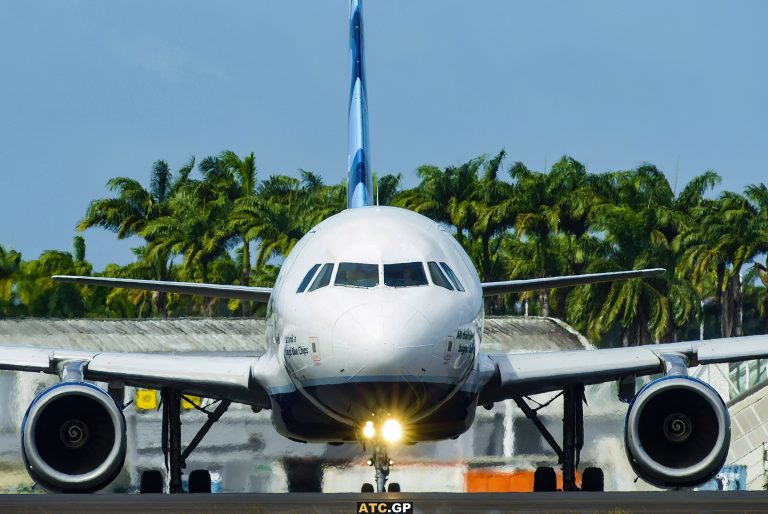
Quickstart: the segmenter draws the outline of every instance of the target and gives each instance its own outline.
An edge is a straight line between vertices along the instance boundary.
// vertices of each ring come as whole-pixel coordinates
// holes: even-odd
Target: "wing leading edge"
[[[81,276],[57,275],[51,279],[58,282],[118,288],[134,289],[205,296],[220,298],[235,299],[267,303],[272,292],[272,288],[243,286],[163,281]]]
[[[768,335],[733,338],[727,338],[690,342],[647,345],[643,346],[593,350],[507,354],[482,354],[480,358],[485,360],[484,367],[495,371],[486,374],[486,381],[480,392],[480,403],[493,402],[517,396],[558,390],[569,384],[592,384],[615,380],[628,375],[646,375],[665,371],[665,355],[683,356],[688,366],[768,358]]]
[[[649,269],[576,275],[519,280],[514,280],[498,282],[481,283],[484,297],[500,294],[504,294],[572,286],[638,278],[648,278],[661,275],[667,271],[662,268]]]
[[[269,358],[271,354],[243,356],[226,356],[219,354],[196,354],[95,352],[63,349],[20,347],[0,347],[0,370],[26,371],[61,374],[61,366],[68,362],[77,361],[83,363],[83,375],[86,380],[101,381],[118,381],[130,386],[158,389],[168,387],[210,398],[224,399],[268,409],[271,405],[267,392],[272,384],[279,381],[280,371],[276,359]]]

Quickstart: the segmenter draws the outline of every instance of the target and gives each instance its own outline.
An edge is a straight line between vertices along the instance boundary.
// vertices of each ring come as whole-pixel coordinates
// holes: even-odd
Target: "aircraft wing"
[[[0,346],[0,370],[30,371],[61,375],[63,366],[74,361],[83,363],[83,375],[86,380],[101,381],[118,381],[130,386],[154,389],[169,387],[208,398],[225,399],[264,408],[271,407],[267,391],[280,372],[276,362],[270,355],[227,355],[219,353],[213,354],[95,352],[89,351]]]
[[[662,268],[649,269],[576,275],[505,281],[482,283],[483,296],[488,296],[504,294],[572,286],[637,278],[647,278],[657,276],[667,272]]]
[[[183,282],[161,281],[98,277],[57,275],[52,277],[55,282],[70,283],[118,288],[134,289],[205,296],[220,298],[235,299],[265,303],[269,301],[272,288],[243,286],[210,284]]]
[[[592,384],[615,380],[628,375],[646,375],[665,371],[665,355],[683,356],[688,366],[768,358],[768,335],[716,339],[692,342],[659,344],[608,349],[506,354],[481,354],[479,368],[487,370],[484,374],[485,380],[480,389],[480,403],[504,400],[512,397],[558,390],[569,384]]]

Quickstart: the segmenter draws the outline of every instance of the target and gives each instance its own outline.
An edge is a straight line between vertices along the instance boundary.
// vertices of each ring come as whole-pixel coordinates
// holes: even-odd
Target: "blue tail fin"
[[[373,197],[372,178],[369,161],[368,142],[367,95],[365,77],[363,25],[362,12],[362,0],[350,0],[350,33],[351,79],[348,116],[349,158],[347,208],[355,208],[373,205]]]

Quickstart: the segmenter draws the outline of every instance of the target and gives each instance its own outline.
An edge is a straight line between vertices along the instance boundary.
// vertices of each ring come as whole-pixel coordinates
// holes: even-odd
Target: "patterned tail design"
[[[371,171],[369,161],[368,142],[367,95],[365,77],[362,8],[362,0],[350,0],[350,42],[351,74],[350,95],[348,116],[349,156],[348,187],[348,208],[355,208],[373,205],[373,192]]]

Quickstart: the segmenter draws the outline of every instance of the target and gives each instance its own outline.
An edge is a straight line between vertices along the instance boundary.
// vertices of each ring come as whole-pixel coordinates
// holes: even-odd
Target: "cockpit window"
[[[428,266],[432,282],[436,285],[445,288],[449,290],[453,290],[454,288],[441,270],[436,262],[430,261],[432,262],[428,262]]]
[[[353,263],[341,262],[339,266],[334,284],[342,286],[367,288],[374,287],[379,284],[379,274],[378,265],[374,264]]]
[[[305,290],[309,284],[315,273],[320,266],[320,264],[316,264],[312,266],[305,276],[297,289],[297,293],[301,293],[305,291]]]
[[[309,293],[318,289],[329,285],[334,265],[332,263],[324,264],[320,271],[317,275],[309,289]]]
[[[384,264],[384,285],[392,287],[402,287],[423,286],[428,284],[422,262],[410,262],[408,263]]]
[[[465,290],[458,278],[450,267],[444,262],[440,262],[440,265],[446,273],[458,291],[464,292]]]

